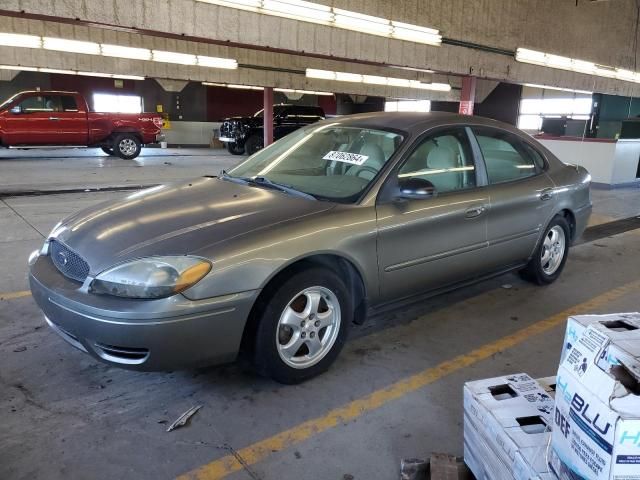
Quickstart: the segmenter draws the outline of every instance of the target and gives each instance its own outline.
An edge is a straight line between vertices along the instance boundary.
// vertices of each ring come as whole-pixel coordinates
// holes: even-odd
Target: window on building
[[[431,106],[431,100],[389,100],[385,102],[385,112],[430,112]]]
[[[131,113],[142,113],[142,99],[140,96],[130,95],[124,95],[100,93],[93,94],[93,110],[97,112]]]
[[[524,86],[521,100],[518,122],[518,128],[532,132],[540,132],[544,118],[558,118],[565,117],[574,120],[589,120],[592,108],[592,94],[539,88]]]

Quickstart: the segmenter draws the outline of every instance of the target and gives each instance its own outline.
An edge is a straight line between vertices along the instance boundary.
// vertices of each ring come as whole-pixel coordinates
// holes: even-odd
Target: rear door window
[[[541,158],[536,159],[530,147],[513,134],[500,130],[482,127],[473,127],[472,129],[477,139],[485,162],[489,184],[497,184],[514,181],[533,176],[539,173],[541,169],[539,162],[545,163]]]
[[[77,112],[78,108],[76,100],[73,96],[67,95],[63,95],[65,96],[61,96],[61,103],[62,111],[67,112]]]

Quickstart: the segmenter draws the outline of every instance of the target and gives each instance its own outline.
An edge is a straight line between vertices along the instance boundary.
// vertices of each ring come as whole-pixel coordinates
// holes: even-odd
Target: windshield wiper
[[[220,175],[221,178],[232,182],[274,189],[291,195],[314,200],[318,200],[313,195],[296,189],[288,185],[277,183],[265,177],[260,176],[252,177],[239,177],[230,175],[223,170]]]

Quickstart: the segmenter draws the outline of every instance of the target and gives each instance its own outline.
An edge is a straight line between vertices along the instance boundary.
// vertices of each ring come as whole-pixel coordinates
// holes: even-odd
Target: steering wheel
[[[356,176],[362,178],[360,173],[368,172],[373,174],[372,178],[376,176],[378,174],[378,170],[372,167],[364,165],[357,167],[357,169],[355,172],[354,176]],[[369,179],[364,179],[367,180],[371,180]]]

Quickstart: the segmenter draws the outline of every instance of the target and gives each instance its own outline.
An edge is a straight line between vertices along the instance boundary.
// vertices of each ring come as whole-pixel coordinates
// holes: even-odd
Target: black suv
[[[246,153],[250,155],[263,148],[264,133],[263,128],[263,109],[250,117],[234,117],[225,119],[220,128],[219,140],[224,143],[229,152],[236,155]],[[321,107],[297,105],[279,104],[273,106],[274,114],[274,140],[281,138],[299,128],[316,122],[325,118],[324,112]]]

